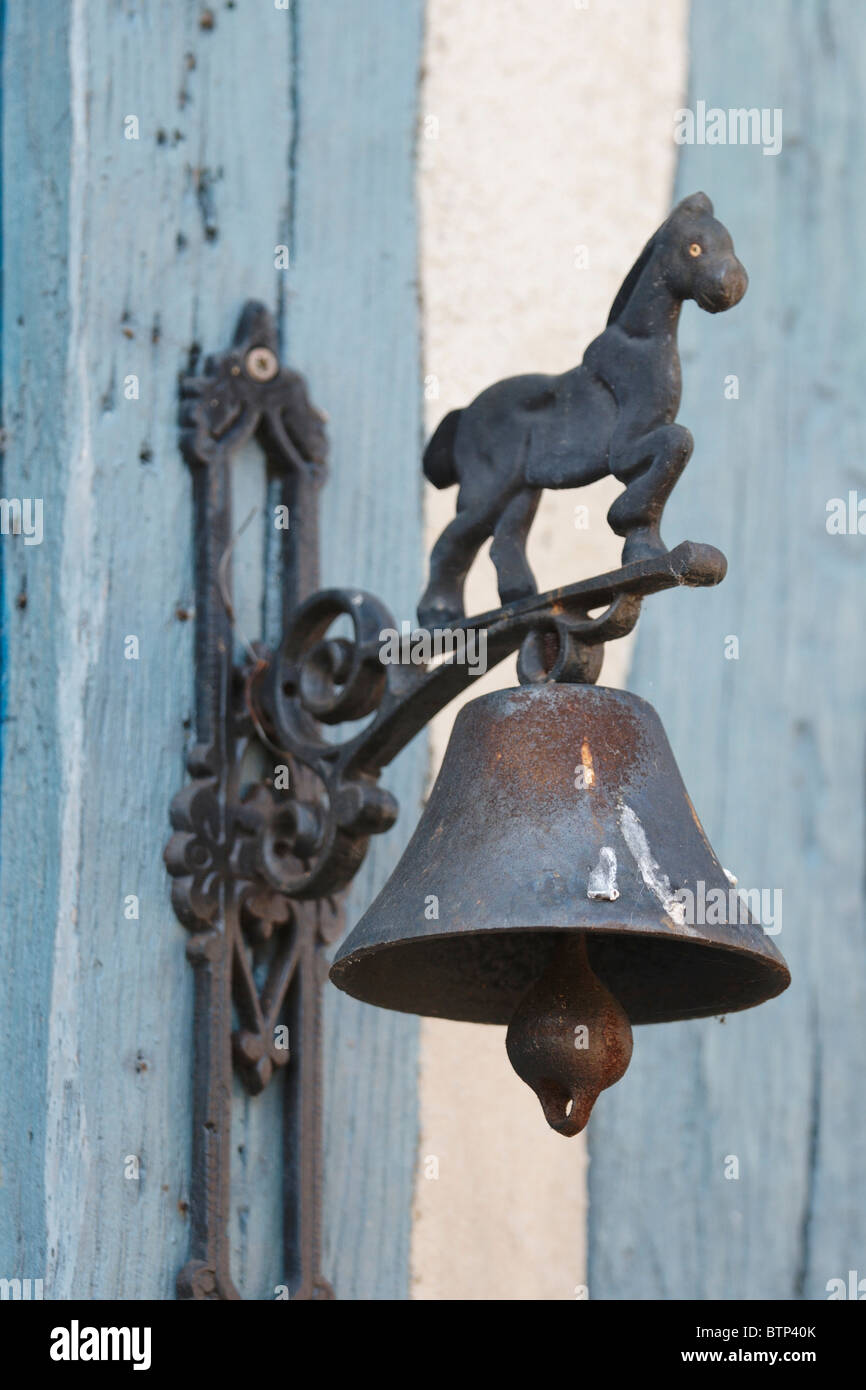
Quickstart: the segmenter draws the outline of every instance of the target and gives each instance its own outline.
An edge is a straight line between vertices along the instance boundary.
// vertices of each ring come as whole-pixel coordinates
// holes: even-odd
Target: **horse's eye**
[[[701,255],[703,249],[699,243],[693,242],[688,248],[690,256],[697,257]]]

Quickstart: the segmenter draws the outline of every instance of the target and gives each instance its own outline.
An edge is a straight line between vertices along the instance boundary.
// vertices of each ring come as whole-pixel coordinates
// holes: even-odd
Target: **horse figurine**
[[[538,591],[524,549],[543,488],[572,488],[592,483],[609,473],[627,485],[608,510],[608,523],[624,540],[622,564],[667,554],[659,529],[664,506],[693,450],[693,437],[687,428],[674,422],[682,394],[677,332],[681,303],[690,297],[711,314],[727,310],[742,299],[749,281],[726,228],[714,218],[711,200],[701,191],[681,201],[645,246],[616,295],[605,330],[589,346],[580,365],[560,375],[527,374],[506,379],[484,390],[470,405],[446,414],[430,440],[423,458],[424,475],[439,489],[460,483],[456,516],[439,537],[431,554],[429,583],[417,610],[422,626],[446,625],[463,617],[463,584],[482,542],[493,535],[491,553],[503,605]]]

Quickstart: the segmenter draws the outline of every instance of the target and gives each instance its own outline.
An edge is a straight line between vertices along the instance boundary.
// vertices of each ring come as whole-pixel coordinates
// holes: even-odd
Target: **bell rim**
[[[478,1018],[465,1013],[406,1007],[356,992],[348,986],[358,967],[381,955],[422,954],[416,949],[471,939],[514,938],[518,936],[560,936],[563,932],[589,937],[590,960],[602,980],[606,974],[592,959],[592,940],[627,941],[638,946],[664,946],[664,954],[680,955],[686,948],[697,947],[707,953],[751,962],[761,972],[764,988],[744,1002],[726,1000],[644,1018],[627,1011],[633,1026],[724,1016],[729,1013],[742,1012],[778,997],[790,986],[792,977],[786,961],[774,943],[765,936],[759,939],[763,949],[756,944],[719,941],[701,936],[684,936],[674,930],[646,925],[636,932],[614,922],[580,927],[545,924],[530,926],[484,927],[468,932],[459,930],[377,942],[351,949],[351,933],[329,968],[329,980],[345,994],[371,1005],[418,1016],[503,1025],[510,1021],[511,1011],[496,1018]],[[533,976],[520,988],[514,1006],[535,981]],[[755,932],[761,931],[758,924],[751,922],[745,925]]]

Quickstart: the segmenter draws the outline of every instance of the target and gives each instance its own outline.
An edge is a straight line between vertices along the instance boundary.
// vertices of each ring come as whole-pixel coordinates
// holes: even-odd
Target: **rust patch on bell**
[[[483,749],[480,754],[496,764],[497,775],[516,799],[541,788],[553,792],[557,779],[550,776],[553,769],[560,769],[562,791],[575,780],[575,743],[580,745],[580,764],[589,774],[585,786],[618,786],[623,769],[630,766],[639,771],[646,762],[644,726],[621,692],[585,686],[522,687],[510,693],[499,717],[482,729]]]

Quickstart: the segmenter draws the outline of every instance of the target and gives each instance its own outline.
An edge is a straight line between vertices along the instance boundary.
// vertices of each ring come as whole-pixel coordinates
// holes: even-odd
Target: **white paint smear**
[[[616,855],[613,849],[607,846],[603,846],[600,851],[598,862],[591,872],[588,882],[587,893],[588,898],[595,900],[616,901],[620,895],[616,885],[617,863]]]
[[[674,922],[681,926],[685,926],[685,904],[676,898],[667,875],[662,872],[650,849],[645,832],[638,817],[629,806],[623,805],[620,824],[625,841],[637,865],[644,882]]]

